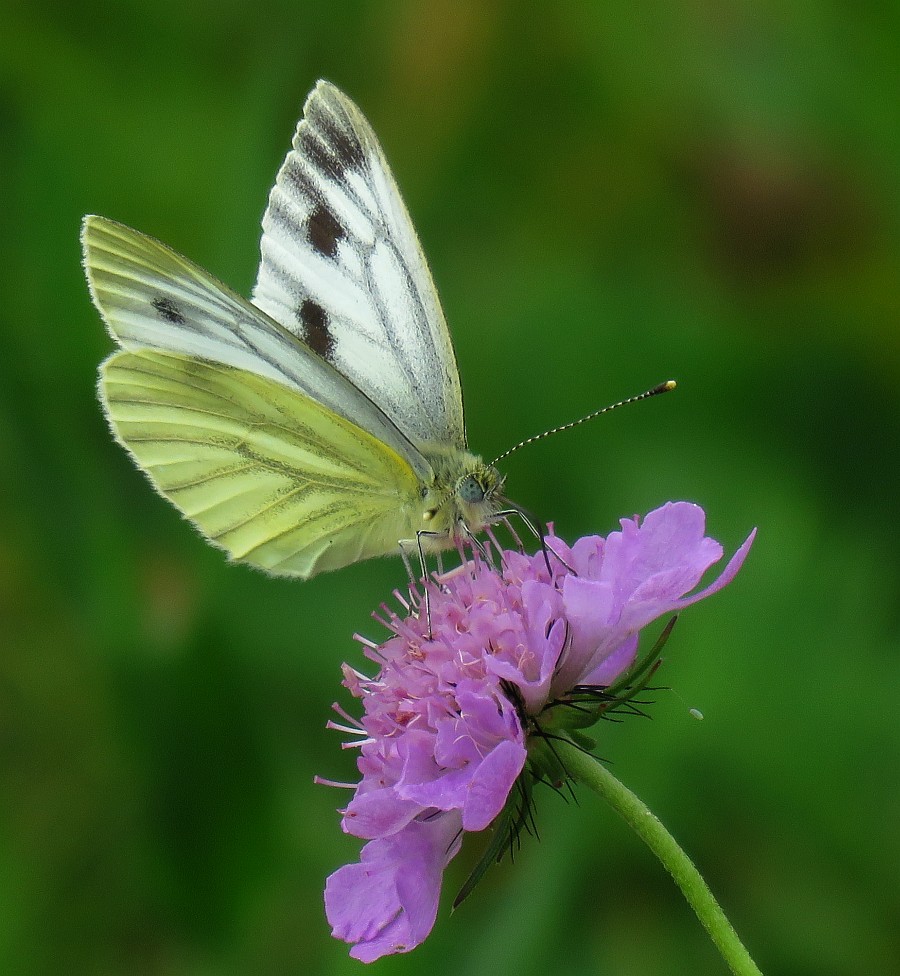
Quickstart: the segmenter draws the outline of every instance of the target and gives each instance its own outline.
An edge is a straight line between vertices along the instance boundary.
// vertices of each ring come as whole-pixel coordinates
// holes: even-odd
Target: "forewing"
[[[465,448],[465,434],[459,377],[450,336],[419,241],[377,139],[359,109],[333,85],[320,81],[308,98],[293,143],[273,187],[263,221],[260,268],[252,302],[301,337],[376,403],[400,430],[415,442],[437,442]]]
[[[273,380],[309,396],[356,425],[365,428],[407,459],[422,479],[430,469],[421,454],[372,401],[298,337],[196,265],[158,241],[117,222],[93,215],[84,219],[82,234],[84,262],[92,297],[115,341],[128,350],[148,349],[179,354],[229,366]]]
[[[188,357],[143,350],[113,354],[101,367],[100,396],[114,433],[159,490],[189,518],[210,541],[226,550],[231,557],[278,575],[308,576],[396,550],[398,541],[413,535],[411,517],[420,485],[410,465],[388,446],[307,396],[261,375]]]

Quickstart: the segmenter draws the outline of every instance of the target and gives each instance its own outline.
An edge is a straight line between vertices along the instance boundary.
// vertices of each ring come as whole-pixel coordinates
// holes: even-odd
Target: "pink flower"
[[[726,586],[739,570],[753,541],[753,532],[711,586],[690,596],[706,570],[723,556],[722,546],[704,535],[705,514],[696,504],[669,503],[640,519],[623,519],[621,533],[579,539],[571,548],[553,534],[546,539],[552,576],[543,553],[503,552],[499,570],[477,557],[430,585],[431,634],[424,615],[390,616],[385,624],[393,634],[381,647],[363,641],[380,672],[371,679],[344,665],[345,686],[363,702],[364,716],[355,728],[339,727],[360,737],[358,768],[363,777],[343,814],[343,830],[366,840],[359,863],[341,867],[328,879],[325,895],[326,912],[335,936],[352,944],[351,955],[365,962],[414,948],[429,934],[435,920],[444,868],[459,849],[463,831],[482,831],[496,819],[527,762],[527,737],[550,710],[581,686],[608,687],[634,663],[641,629],[658,617],[679,610]]]

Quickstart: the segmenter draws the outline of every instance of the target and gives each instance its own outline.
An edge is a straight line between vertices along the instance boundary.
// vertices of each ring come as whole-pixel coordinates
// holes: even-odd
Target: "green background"
[[[381,637],[369,614],[404,579],[398,559],[369,563],[300,585],[227,565],[149,487],[108,435],[94,396],[95,366],[112,348],[88,297],[79,263],[78,226],[83,212],[103,213],[161,238],[246,294],[255,278],[260,216],[307,91],[322,76],[358,101],[382,139],[427,251],[457,346],[472,447],[491,458],[520,438],[675,376],[679,392],[529,448],[506,463],[510,495],[570,536],[615,529],[617,519],[681,497],[705,506],[709,531],[732,551],[756,524],[760,535],[743,572],[727,590],[683,616],[670,643],[653,720],[604,726],[601,752],[693,854],[764,973],[819,976],[900,972],[900,673],[898,595],[900,427],[900,115],[900,8],[893,4],[701,2],[688,4],[453,2],[342,3],[6,0],[0,13],[0,231],[2,238],[0,477],[0,973],[176,976],[361,972],[323,920],[323,878],[359,851],[334,812],[347,795],[313,784],[313,775],[352,779],[354,759],[324,727],[340,689],[340,661],[363,662],[352,632]],[[577,805],[539,796],[540,841],[529,839],[451,917],[448,904],[482,846],[473,836],[449,872],[435,932],[417,952],[376,964],[378,973],[718,974],[725,968],[663,870],[610,811],[585,792]]]

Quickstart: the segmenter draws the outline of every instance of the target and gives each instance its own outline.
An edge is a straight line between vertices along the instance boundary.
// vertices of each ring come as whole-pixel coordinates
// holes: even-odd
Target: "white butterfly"
[[[87,216],[83,225],[84,263],[93,300],[120,349],[102,363],[98,391],[113,433],[160,491],[231,557],[274,573],[306,577],[419,542],[419,552],[442,548],[470,537],[510,509],[498,471],[467,450],[460,384],[452,344],[420,244],[375,135],[358,108],[334,86],[321,80],[308,97],[293,143],[273,187],[263,221],[260,266],[251,304],[160,242],[104,217]]]

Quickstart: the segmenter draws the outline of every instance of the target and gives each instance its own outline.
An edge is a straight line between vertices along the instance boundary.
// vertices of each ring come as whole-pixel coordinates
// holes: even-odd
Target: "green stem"
[[[585,753],[572,743],[557,740],[554,749],[568,772],[579,782],[587,786],[603,797],[634,830],[666,867],[735,976],[761,976],[760,972],[693,863],[659,820],[638,797],[614,777],[596,758]]]

